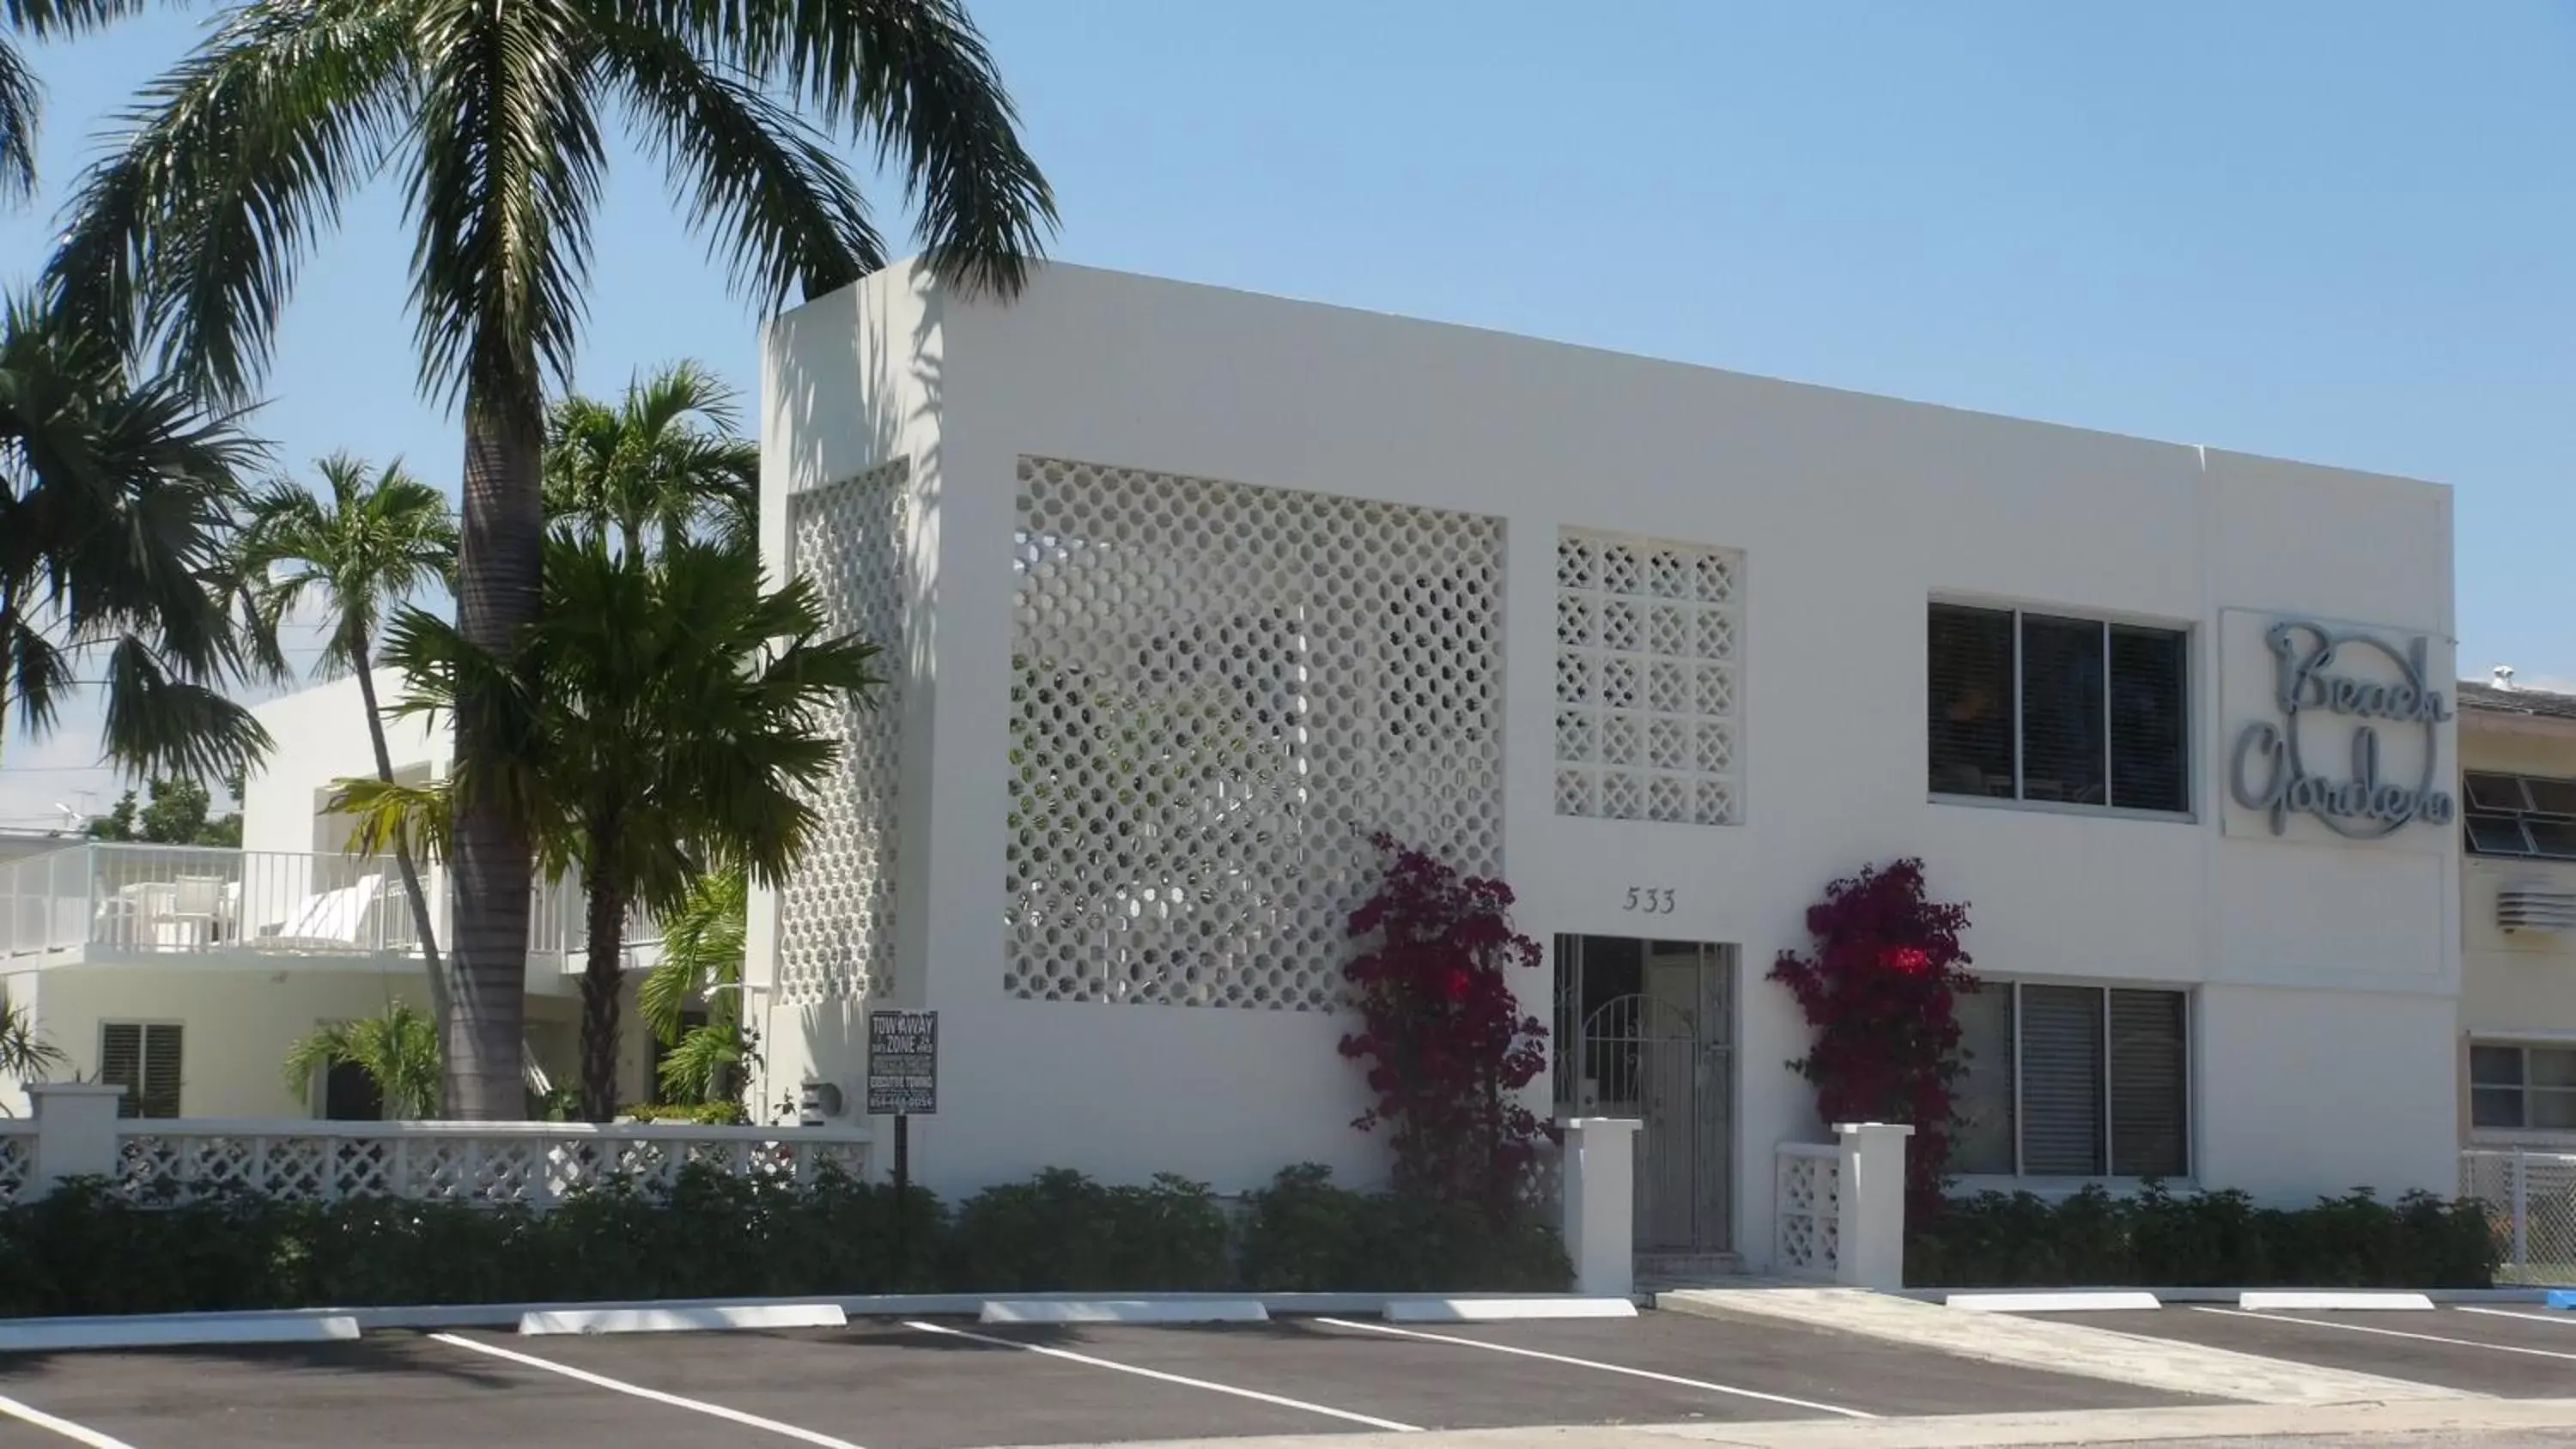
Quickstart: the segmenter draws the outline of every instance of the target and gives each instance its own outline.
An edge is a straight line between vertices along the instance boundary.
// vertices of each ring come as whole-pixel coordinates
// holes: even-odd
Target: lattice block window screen
[[[1741,553],[1707,546],[1563,529],[1558,540],[1555,798],[1558,814],[1726,825],[1740,820],[1740,648],[1743,569]]]
[[[1317,1010],[1340,1003],[1347,914],[1374,881],[1376,861],[1364,835],[1382,827],[1476,874],[1500,868],[1500,522],[1494,518],[1064,461],[1021,458],[1018,479],[1004,983],[1027,999]]]
[[[780,895],[778,999],[792,1005],[890,992],[894,985],[894,893],[907,575],[908,462],[895,460],[854,478],[789,497],[790,570],[811,579],[822,595],[830,633],[853,632],[887,650],[878,672],[888,679],[866,707],[845,707],[833,723],[844,752],[837,770],[810,800],[820,819],[804,860]]]

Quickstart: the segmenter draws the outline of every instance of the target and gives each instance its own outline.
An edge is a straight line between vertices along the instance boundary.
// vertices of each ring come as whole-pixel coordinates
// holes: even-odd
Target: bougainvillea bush
[[[1503,881],[1462,875],[1432,856],[1380,831],[1371,841],[1386,859],[1378,891],[1349,917],[1348,934],[1370,942],[1344,969],[1356,992],[1363,1028],[1342,1038],[1341,1054],[1363,1062],[1374,1105],[1353,1125],[1389,1132],[1398,1194],[1479,1206],[1496,1218],[1509,1216],[1526,1207],[1539,1147],[1555,1130],[1524,1105],[1521,1093],[1546,1070],[1546,1027],[1522,1010],[1509,973],[1539,968],[1543,958],[1537,942],[1514,931],[1508,914],[1515,896]]]
[[[1958,993],[1977,989],[1960,936],[1968,924],[1966,906],[1929,900],[1920,860],[1907,858],[1833,882],[1806,916],[1815,945],[1808,956],[1784,951],[1769,974],[1790,988],[1814,1033],[1809,1053],[1791,1064],[1816,1086],[1820,1113],[1827,1122],[1875,1121],[1909,1123],[1916,1127],[1908,1152],[1908,1208],[1920,1215],[1938,1211],[1950,1147],[1953,1083],[1964,1068],[1955,1005]]]

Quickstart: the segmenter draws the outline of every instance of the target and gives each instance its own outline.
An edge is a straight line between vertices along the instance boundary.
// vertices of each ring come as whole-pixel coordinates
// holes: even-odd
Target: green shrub
[[[1561,1290],[1571,1276],[1555,1234],[1529,1223],[1493,1224],[1473,1209],[1342,1190],[1321,1167],[1290,1168],[1255,1199],[1239,1233],[1206,1185],[1164,1175],[1143,1186],[1108,1186],[1063,1169],[983,1191],[950,1214],[928,1190],[912,1188],[900,1216],[893,1187],[858,1181],[827,1165],[805,1185],[733,1176],[692,1164],[664,1188],[615,1183],[572,1195],[548,1212],[369,1196],[325,1204],[281,1202],[239,1189],[187,1203],[125,1200],[98,1180],[77,1181],[47,1197],[0,1210],[0,1317],[330,1306],[754,1296],[850,1295],[902,1291],[1421,1289]]]
[[[1934,1221],[1915,1225],[1908,1239],[1908,1282],[1920,1286],[1968,1287],[2117,1285],[2140,1286],[2489,1287],[2499,1258],[2482,1204],[2412,1192],[2390,1205],[2364,1189],[2298,1209],[2262,1208],[2240,1191],[2216,1191],[2177,1196],[2151,1181],[2135,1196],[2116,1197],[2094,1185],[2056,1202],[2025,1192],[1950,1200]]]
[[[698,1103],[672,1103],[635,1105],[622,1109],[622,1115],[637,1122],[671,1122],[706,1125],[745,1125],[750,1119],[741,1103],[733,1100]]]
[[[1358,1192],[1331,1184],[1329,1169],[1310,1163],[1283,1169],[1268,1188],[1251,1195],[1241,1243],[1240,1279],[1252,1291],[1563,1291],[1571,1281],[1571,1267],[1556,1233],[1524,1217],[1497,1223],[1473,1205]]]
[[[1226,1220],[1207,1185],[1160,1173],[1149,1186],[1105,1186],[1076,1171],[1049,1167],[1029,1181],[987,1188],[958,1208],[949,1258],[951,1282],[972,1291],[1114,1290],[1193,1291],[1223,1287],[1228,1277]]]

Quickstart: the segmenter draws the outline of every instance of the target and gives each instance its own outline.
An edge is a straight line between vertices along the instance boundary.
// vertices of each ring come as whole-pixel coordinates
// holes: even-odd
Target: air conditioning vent
[[[2540,931],[2553,932],[2576,931],[2576,891],[2524,886],[2509,886],[2499,890],[2497,898],[2497,925],[2505,931]]]

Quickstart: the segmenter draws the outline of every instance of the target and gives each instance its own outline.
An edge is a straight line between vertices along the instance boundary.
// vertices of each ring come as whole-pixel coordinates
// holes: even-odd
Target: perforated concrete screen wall
[[[888,992],[894,986],[893,915],[903,670],[881,662],[877,672],[889,681],[873,693],[872,706],[840,709],[836,730],[845,750],[836,771],[810,798],[820,820],[805,856],[780,893],[777,999],[791,1006]],[[884,649],[886,662],[903,654],[908,462],[896,460],[853,478],[789,497],[790,568],[813,581],[823,598],[827,635],[852,632]]]
[[[1563,815],[1724,825],[1740,824],[1740,674],[1742,555],[1732,550],[1666,540],[1632,538],[1568,528],[1559,531],[1557,570],[1556,811]]]
[[[1005,989],[1028,1000],[1326,1010],[1341,998],[1345,919],[1375,875],[1368,833],[1383,828],[1473,873],[1498,870],[1501,851],[1501,522],[1491,517],[1025,456],[1018,468],[1006,879]]]

